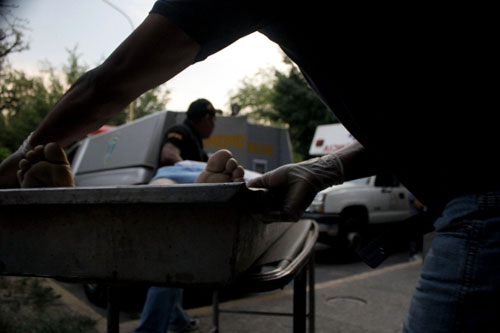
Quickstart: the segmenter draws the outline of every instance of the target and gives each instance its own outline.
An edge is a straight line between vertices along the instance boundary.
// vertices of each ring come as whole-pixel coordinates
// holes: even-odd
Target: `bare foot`
[[[179,183],[169,178],[158,178],[153,181],[150,182],[149,185],[172,185],[177,184]]]
[[[228,150],[222,149],[213,154],[208,161],[205,169],[198,177],[194,183],[213,183],[236,182],[244,182],[244,170],[232,156],[231,152]]]
[[[48,187],[71,187],[75,186],[72,171],[63,149],[56,143],[50,143],[44,146],[40,145],[27,153],[25,158],[19,162],[19,169],[17,174],[21,188]]]
[[[22,188],[47,187],[75,187],[72,171],[63,149],[57,143],[50,143],[44,146],[38,146],[26,154],[26,158],[22,159],[19,163],[19,168],[17,175]],[[235,182],[243,182],[244,170],[232,156],[231,152],[227,150],[220,150],[211,156],[204,171],[199,175],[195,183],[212,183]],[[159,183],[156,185],[165,185],[176,184],[172,180],[165,183]]]

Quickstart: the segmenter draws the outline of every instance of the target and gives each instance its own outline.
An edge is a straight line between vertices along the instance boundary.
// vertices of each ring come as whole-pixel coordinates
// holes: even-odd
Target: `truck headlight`
[[[307,209],[306,211],[311,212],[325,213],[324,212],[324,204],[326,196],[326,193],[321,193],[321,192],[316,195],[311,204]]]

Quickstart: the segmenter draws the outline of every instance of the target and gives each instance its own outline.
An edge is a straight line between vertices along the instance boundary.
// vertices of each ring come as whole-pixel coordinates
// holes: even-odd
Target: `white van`
[[[175,124],[180,123],[185,120],[185,112],[161,111],[107,131],[81,140],[68,155],[75,177],[76,186],[131,185],[148,183],[155,173],[158,166],[159,156],[163,137],[167,130]],[[286,129],[249,123],[246,117],[218,117],[216,127],[210,138],[203,141],[204,148],[209,155],[220,149],[229,149],[237,160],[245,169],[263,173],[292,162],[292,153],[290,139]]]

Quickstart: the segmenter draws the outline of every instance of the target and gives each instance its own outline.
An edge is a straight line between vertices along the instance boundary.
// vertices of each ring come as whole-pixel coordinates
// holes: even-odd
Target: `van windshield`
[[[364,177],[366,178],[361,178],[349,181],[349,182],[354,183],[359,185],[363,185],[368,184],[370,177]]]

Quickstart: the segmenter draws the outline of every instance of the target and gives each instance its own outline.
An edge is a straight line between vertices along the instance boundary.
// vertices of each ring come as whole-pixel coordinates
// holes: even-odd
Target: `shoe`
[[[192,332],[197,330],[200,328],[199,324],[199,320],[195,319],[191,319],[191,321],[183,328],[179,330],[174,331],[168,330],[167,333],[181,333]]]

